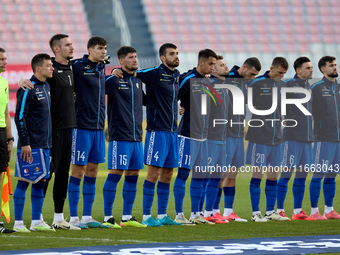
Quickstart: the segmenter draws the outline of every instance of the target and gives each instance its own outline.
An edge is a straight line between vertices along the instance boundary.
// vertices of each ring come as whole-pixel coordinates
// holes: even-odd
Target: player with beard
[[[173,168],[178,167],[179,157],[178,153],[179,149],[177,129],[178,103],[177,105],[179,86],[179,72],[176,68],[179,64],[177,45],[166,43],[161,46],[159,50],[159,54],[162,64],[157,67],[137,71],[137,76],[142,82],[146,84],[147,130],[144,151],[144,164],[148,165],[148,172],[143,187],[143,224],[150,226],[175,225],[181,225],[172,220],[167,214],[167,208],[170,190],[170,183],[173,173]],[[155,221],[151,216],[151,208],[154,200],[155,186],[158,179],[157,189],[158,205],[158,217]],[[122,78],[120,70],[116,69],[112,72]]]
[[[140,170],[144,168],[143,161],[143,149],[142,138],[143,132],[142,128],[143,114],[142,108],[143,100],[142,82],[139,78],[134,76],[135,72],[138,68],[137,56],[137,52],[133,47],[123,46],[117,52],[117,56],[121,65],[121,70],[123,73],[123,79],[116,76],[111,76],[106,79],[105,86],[105,92],[108,96],[107,108],[109,132],[110,139],[108,153],[108,165],[109,173],[103,188],[104,204],[104,214],[105,212],[104,224],[113,227],[120,227],[115,222],[112,215],[112,209],[116,194],[116,187],[124,172],[125,178],[122,195],[123,197],[123,213],[121,223],[122,226],[143,227],[147,227],[136,221],[132,216],[132,210],[135,199],[137,188],[138,175]]]
[[[336,58],[331,56],[324,56],[319,60],[318,67],[324,76],[322,80],[312,85],[313,106],[313,112],[315,131],[315,142],[314,146],[315,152],[315,170],[310,185],[311,214],[310,217],[317,220],[340,219],[340,215],[333,210],[333,203],[336,187],[335,177],[339,173],[340,155],[340,125],[339,121],[340,103],[340,86],[336,79],[338,75],[336,62]],[[325,207],[323,216],[319,213],[318,204],[321,187],[321,181],[324,177],[323,188]]]

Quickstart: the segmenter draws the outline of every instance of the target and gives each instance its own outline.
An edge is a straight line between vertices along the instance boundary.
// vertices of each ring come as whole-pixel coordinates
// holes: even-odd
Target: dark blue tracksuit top
[[[298,109],[296,105],[288,104],[286,107],[286,114],[285,118],[288,126],[296,125],[294,121],[287,121],[290,119],[297,121],[297,126],[293,127],[285,127],[283,133],[284,141],[313,142],[315,138],[313,124],[313,116],[311,115],[307,116]],[[286,83],[286,87],[298,87],[308,89],[306,90],[311,91],[311,86],[307,80],[300,79],[296,74],[293,79],[289,79],[285,81]],[[292,99],[296,98],[296,99],[305,97],[305,95],[300,93],[287,93],[287,98]],[[313,97],[306,103],[303,103],[303,105],[312,115],[312,107]]]
[[[111,76],[106,79],[105,88],[105,92],[108,96],[107,109],[110,141],[142,141],[143,130],[142,129],[143,113],[142,109],[143,103],[143,99],[142,82],[139,78],[132,75],[121,69],[123,73],[123,79],[115,76]]]
[[[339,132],[340,128],[339,124],[340,124],[339,114],[340,108],[340,85],[336,80],[334,83],[324,77],[322,80],[312,85],[313,108],[313,112],[315,132],[315,141],[338,142],[340,141],[340,134]]]
[[[146,96],[147,118],[147,131],[154,131],[177,132],[178,103],[179,77],[180,73],[176,68],[173,72],[162,63],[160,66],[143,70],[137,71],[137,77],[141,79],[146,85]]]
[[[51,112],[50,108],[51,104],[50,95],[50,85],[46,81],[42,82],[33,75],[30,80],[34,85],[34,89],[24,91],[20,88],[17,92],[17,101],[15,117],[15,121],[19,137],[18,146],[18,150],[23,146],[30,145],[32,149],[46,149],[52,147],[52,127]]]
[[[235,65],[230,71],[228,78],[227,76],[225,81],[227,84],[231,84],[239,88],[242,92],[243,93],[245,102],[244,107],[244,115],[234,115],[233,112],[233,96],[230,96],[229,105],[229,114],[228,118],[229,124],[227,134],[228,137],[237,138],[243,137],[244,135],[244,125],[242,124],[241,123],[244,123],[246,111],[246,106],[245,108],[247,96],[247,86],[249,82],[241,76],[239,75],[238,71],[239,67]],[[239,123],[241,124],[233,124],[235,123]],[[233,123],[232,127],[231,123]]]
[[[260,119],[265,124],[261,127],[249,127],[247,132],[246,139],[247,140],[254,143],[266,145],[280,145],[283,141],[283,136],[281,126],[281,122],[283,119],[281,113],[281,96],[280,94],[281,88],[286,86],[285,82],[281,80],[277,81],[268,77],[269,70],[264,75],[260,76],[252,81],[248,88],[253,87],[253,103],[254,107],[258,110],[267,110],[271,108],[272,104],[272,94],[273,88],[277,88],[277,107],[275,111],[271,114],[263,116],[252,114],[252,119]],[[260,126],[261,122],[259,121],[255,122],[255,120],[252,125]],[[275,119],[278,121],[273,121],[273,127],[272,125],[272,121],[265,121],[270,119]]]
[[[83,55],[85,56],[80,60],[75,61],[73,65],[73,71],[75,84],[76,100],[75,104],[76,116],[76,120],[77,128],[84,129],[104,129],[105,117],[105,66],[102,62],[96,63],[89,60],[87,55]]]
[[[180,83],[179,98],[181,102],[182,107],[184,107],[185,111],[180,123],[179,128],[179,135],[196,139],[206,139],[208,136],[209,118],[210,106],[211,100],[209,99],[210,95],[207,95],[208,98],[207,103],[207,115],[202,115],[201,112],[202,105],[201,98],[202,94],[207,94],[207,90],[211,95],[212,91],[211,91],[208,86],[213,87],[212,83],[210,79],[204,77],[197,72],[196,68],[188,72],[181,75],[180,78]]]

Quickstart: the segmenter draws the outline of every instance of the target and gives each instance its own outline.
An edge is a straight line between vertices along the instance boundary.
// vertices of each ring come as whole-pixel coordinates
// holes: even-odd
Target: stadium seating
[[[86,44],[91,35],[82,2],[81,0],[2,0],[2,6],[0,10],[0,28],[1,46],[7,51],[11,64],[16,63],[29,63],[32,57],[39,52],[46,52],[52,55],[48,42],[52,35],[58,33],[64,33],[69,34],[75,48],[74,53],[74,57],[81,57],[86,51]]]
[[[218,52],[229,53],[310,53],[310,44],[340,44],[340,36],[337,36],[336,29],[340,22],[336,14],[340,12],[340,1],[336,0],[235,0],[228,1],[220,0],[170,0],[166,1],[154,0],[143,0],[146,14],[154,40],[156,49],[165,41],[171,41],[178,45],[182,52],[196,52],[203,48],[209,47]]]

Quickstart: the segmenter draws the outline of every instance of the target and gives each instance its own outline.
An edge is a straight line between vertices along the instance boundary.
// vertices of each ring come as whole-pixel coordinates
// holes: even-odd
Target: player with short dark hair
[[[105,163],[105,137],[104,133],[105,111],[105,65],[103,64],[107,51],[107,43],[105,39],[97,36],[89,38],[88,45],[88,55],[84,55],[82,59],[76,61],[73,65],[76,99],[75,105],[76,117],[76,128],[73,129],[71,162],[72,166],[71,175],[68,188],[70,212],[71,215],[70,224],[79,227],[84,227],[84,225],[91,228],[106,227],[93,219],[91,215],[92,213],[92,208],[95,196],[95,186],[98,169],[98,163]],[[83,215],[80,223],[78,216],[78,207],[80,188],[80,182],[84,175],[83,190]]]
[[[137,56],[137,52],[133,47],[123,46],[117,52],[117,56],[121,65],[121,69],[123,73],[123,79],[116,76],[111,76],[106,79],[105,88],[105,92],[108,96],[107,108],[109,132],[108,165],[109,173],[103,188],[104,206],[104,214],[105,212],[104,225],[117,228],[120,227],[115,221],[112,215],[112,209],[116,194],[116,187],[124,172],[125,178],[123,189],[123,212],[121,224],[125,226],[140,227],[146,227],[146,225],[139,223],[132,216],[132,210],[136,194],[139,171],[144,167],[143,162],[143,149],[142,138],[143,132],[142,128],[143,114],[142,108],[143,100],[142,81],[134,75],[138,67]]]
[[[48,226],[41,218],[41,213],[44,200],[44,191],[45,179],[49,177],[50,149],[52,145],[52,125],[50,113],[50,87],[46,79],[52,77],[53,73],[53,68],[50,56],[46,54],[42,53],[34,56],[31,61],[32,69],[34,73],[30,80],[34,85],[34,89],[24,91],[21,87],[17,92],[17,103],[15,117],[15,121],[19,137],[17,154],[20,154],[20,158],[24,162],[31,163],[33,159],[32,156],[32,150],[37,149],[40,151],[42,167],[46,169],[46,175],[42,179],[37,182],[32,184],[31,194],[32,210],[32,220],[30,230],[25,227],[23,220],[23,212],[24,208],[26,191],[30,183],[25,179],[19,178],[14,194],[14,203],[15,219],[14,230],[18,232],[43,231],[55,231],[53,227]],[[20,177],[19,172],[18,163],[19,159],[17,159],[15,176]],[[36,163],[39,159],[34,158]],[[37,167],[37,171],[42,170]]]
[[[6,172],[7,167],[10,160],[14,139],[12,135],[11,128],[11,121],[8,109],[9,93],[8,81],[4,78],[0,76],[0,183],[1,183],[3,172]],[[0,48],[0,73],[5,72],[7,64],[7,58],[6,51],[2,48]],[[3,222],[0,222],[0,233],[12,233],[16,231],[8,229],[4,227]]]
[[[191,170],[198,166],[208,167],[208,144],[207,140],[208,132],[209,116],[201,114],[201,95],[209,92],[212,82],[204,76],[210,74],[214,69],[217,57],[216,53],[210,49],[204,49],[199,52],[198,57],[198,67],[180,76],[180,87],[179,98],[181,101],[181,106],[186,110],[180,122],[179,131],[180,146],[179,150],[180,164],[174,187],[174,191],[176,214],[176,221],[183,224],[188,225],[193,223],[198,224],[215,224],[201,217],[199,210],[201,200],[203,196],[203,175],[192,170],[193,175],[190,186],[191,204],[191,219],[188,221],[185,217],[183,211],[183,201],[185,194],[185,184]],[[206,111],[209,112],[210,108],[210,100],[206,101]]]
[[[244,125],[242,125],[245,121],[245,115],[233,115],[233,98],[231,95],[229,102],[229,113],[228,117],[229,123],[226,141],[226,149],[227,159],[226,166],[228,166],[227,172],[222,184],[224,193],[224,209],[223,218],[229,221],[239,221],[245,222],[246,220],[241,218],[233,212],[233,205],[235,196],[236,178],[239,168],[244,165]],[[229,75],[226,79],[226,83],[236,86],[243,92],[246,101],[247,87],[248,85],[258,74],[261,69],[261,62],[255,57],[251,57],[246,59],[241,67],[235,65],[231,70]],[[216,201],[214,207],[215,211],[214,212],[217,217],[220,217],[219,208],[219,202],[221,197],[222,189],[221,187],[218,192]],[[231,123],[236,123],[232,125]]]
[[[313,108],[313,112],[315,132],[315,170],[310,185],[311,214],[310,217],[317,220],[340,219],[340,215],[333,210],[333,202],[335,194],[336,186],[335,178],[339,172],[340,156],[340,126],[339,122],[340,100],[340,86],[336,79],[338,75],[336,60],[334,56],[324,56],[319,61],[318,65],[320,70],[324,76],[322,80],[312,85]],[[323,188],[325,207],[323,216],[319,213],[318,204],[321,187],[321,181],[324,177]]]
[[[304,169],[307,165],[307,171],[314,162],[313,149],[313,143],[315,139],[313,125],[313,115],[305,116],[295,105],[289,104],[286,109],[286,123],[288,127],[284,128],[283,135],[284,143],[283,160],[281,176],[278,182],[277,203],[277,212],[282,216],[287,217],[284,210],[284,203],[287,192],[289,180],[294,170],[296,173],[293,184],[294,207],[293,220],[313,220],[302,209],[302,205],[305,189],[305,182],[308,172]],[[294,63],[294,68],[296,73],[293,79],[289,79],[285,81],[287,87],[296,88],[303,88],[308,90],[312,90],[308,80],[312,79],[313,71],[313,67],[309,58],[305,57],[298,57]],[[304,98],[306,95],[299,93],[289,93],[286,98],[292,99]],[[312,112],[312,99],[309,102],[302,104],[308,111]],[[289,119],[297,120],[297,125],[293,128],[294,123],[290,123]]]
[[[248,105],[248,107],[253,107],[252,111],[266,110],[270,109],[275,98],[273,100],[274,88],[278,91],[276,96],[278,101],[276,110],[272,113],[264,116],[252,113],[252,120],[255,119],[253,126],[249,126],[246,138],[249,141],[246,158],[246,164],[251,164],[253,172],[250,184],[250,193],[253,212],[252,221],[258,222],[277,221],[286,221],[290,218],[281,216],[274,210],[277,194],[277,185],[278,169],[280,168],[282,160],[282,138],[281,121],[267,121],[265,119],[282,120],[281,111],[281,102],[280,91],[282,87],[285,87],[285,83],[281,80],[284,76],[288,69],[288,62],[282,57],[275,57],[269,71],[254,80],[249,84],[248,89],[253,89],[253,97],[252,99],[253,105]],[[267,167],[267,179],[265,189],[267,206],[265,219],[263,217],[259,208],[261,193],[261,188],[260,186],[264,171]]]

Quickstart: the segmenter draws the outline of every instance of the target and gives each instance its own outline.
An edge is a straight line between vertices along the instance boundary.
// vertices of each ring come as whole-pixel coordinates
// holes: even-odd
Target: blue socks
[[[203,179],[199,178],[196,178],[191,180],[190,188],[191,202],[191,212],[195,212],[195,213],[199,212],[199,207],[200,203],[203,193]]]
[[[275,180],[268,180],[267,178],[265,187],[266,201],[266,210],[269,211],[273,211],[275,207],[277,195],[277,181]]]
[[[318,207],[318,203],[320,194],[321,186],[321,181],[324,175],[325,174],[314,173],[310,184],[310,193],[311,207],[314,208]]]
[[[260,211],[259,207],[261,194],[261,189],[260,185],[261,183],[261,179],[253,178],[251,178],[250,185],[250,193],[252,208],[253,212]]]
[[[78,217],[78,210],[77,212],[78,206],[80,189],[80,185],[81,179],[76,178],[72,176],[71,176],[69,180],[68,193],[69,202],[70,214],[71,217]]]
[[[225,187],[223,188],[224,192],[224,200],[225,206],[223,207],[230,209],[234,208],[233,207],[234,200],[235,194],[235,187]]]
[[[284,173],[286,173],[287,172],[282,172],[281,176],[277,184],[277,209],[279,210],[283,210],[284,208],[284,203],[286,196],[288,188],[288,183],[290,179],[290,175],[289,177],[284,177]]]
[[[30,183],[19,180],[18,181],[17,186],[16,186],[13,197],[14,199],[14,204],[15,220],[19,221],[23,220],[23,213],[25,201],[25,194],[27,189]]]
[[[293,184],[293,189],[294,205],[294,209],[297,209],[302,208],[302,202],[304,197],[305,189],[305,183],[308,172],[296,172],[296,175]],[[278,195],[279,197],[279,194]]]
[[[92,212],[92,208],[95,197],[95,193],[96,187],[95,188],[96,177],[92,177],[84,176],[83,189],[83,216],[91,216]]]
[[[218,188],[220,181],[220,179],[218,178],[216,179],[209,179],[209,181],[206,190],[206,205],[205,210],[208,211],[213,211],[213,208],[216,201],[216,197],[218,192]]]
[[[132,215],[132,210],[136,195],[137,187],[138,175],[134,176],[125,176],[125,181],[123,187],[123,194],[122,192],[123,200],[123,215]]]
[[[169,197],[170,189],[170,185],[169,183],[165,183],[158,181],[157,188],[158,209],[158,214],[166,214]]]
[[[202,197],[200,201],[199,210],[199,212],[203,212],[203,208],[206,196],[207,188],[208,183],[210,179],[209,178],[209,177],[205,178],[204,177],[202,185],[203,187],[203,192]]]
[[[222,188],[218,188],[218,192],[216,198],[216,200],[213,207],[214,210],[219,210],[220,202],[222,194]]]
[[[185,196],[186,186],[185,188],[186,180],[187,180],[190,173],[190,170],[182,168],[178,168],[178,173],[174,184],[173,193],[174,191],[175,207],[176,213],[182,213],[183,211],[183,201]]]
[[[143,187],[143,215],[151,215],[151,208],[153,203],[154,197],[155,183],[145,180]]]
[[[32,220],[40,220],[41,216],[42,209],[44,200],[44,190],[45,182],[39,182],[35,184],[32,184],[31,193],[32,212]]]
[[[108,176],[105,183],[103,187],[104,210],[104,215],[107,216],[111,216],[112,214],[113,203],[114,203],[116,193],[116,189],[117,185],[121,178],[121,175],[117,174],[108,174]],[[123,195],[124,193],[124,187],[123,189]]]
[[[333,201],[335,194],[336,186],[335,177],[328,178],[331,176],[327,176],[326,174],[326,176],[323,183],[323,188],[325,203],[326,206],[331,207],[333,206]]]

